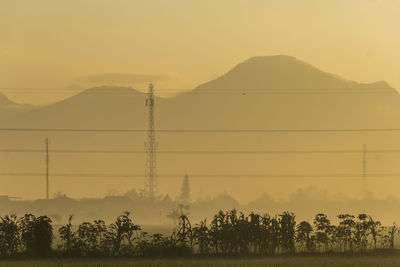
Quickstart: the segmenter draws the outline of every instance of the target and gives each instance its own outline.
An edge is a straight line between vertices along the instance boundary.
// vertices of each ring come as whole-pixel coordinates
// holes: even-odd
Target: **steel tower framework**
[[[156,197],[157,197],[158,193],[158,179],[157,175],[156,152],[158,147],[155,136],[154,108],[155,101],[154,100],[154,89],[153,84],[150,84],[146,100],[146,105],[148,108],[148,126],[147,139],[145,145],[146,156],[145,179],[145,192],[146,196],[150,198],[153,202]]]

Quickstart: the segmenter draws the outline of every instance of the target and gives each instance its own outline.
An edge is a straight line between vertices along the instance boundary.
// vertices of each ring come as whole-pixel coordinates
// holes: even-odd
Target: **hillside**
[[[400,98],[396,91],[383,81],[369,84],[365,84],[346,80],[335,75],[324,72],[309,64],[289,56],[271,56],[269,57],[254,57],[236,66],[230,71],[217,79],[203,84],[192,90],[170,99],[158,98],[156,107],[157,117],[157,125],[161,128],[176,127],[180,128],[217,127],[224,127],[244,124],[255,128],[285,125],[291,127],[302,122],[306,126],[323,123],[317,119],[322,116],[321,112],[328,116],[330,123],[344,125],[343,116],[352,124],[365,120],[358,115],[360,111],[364,111],[369,123],[376,116],[378,124],[391,117],[391,108],[397,108]],[[10,123],[16,126],[20,125],[36,127],[61,127],[142,128],[146,126],[146,111],[144,107],[145,95],[133,88],[111,87],[104,86],[90,89],[63,101],[27,112],[13,119]],[[268,125],[259,125],[261,116]],[[271,112],[280,116],[270,117]],[[356,109],[358,114],[353,114]]]
[[[1,93],[0,94],[0,122],[5,122],[8,120],[13,120],[18,114],[31,110],[33,107],[29,105],[21,104],[16,103],[10,100],[5,94]]]
[[[359,89],[369,89],[386,90],[391,88],[388,84],[383,81],[369,84],[364,84],[346,80],[338,76],[320,70],[312,65],[305,62],[289,56],[259,56],[248,59],[244,62],[239,64],[230,71],[222,76],[214,80],[201,85],[195,89],[199,91],[206,90],[221,90],[225,91],[236,90],[240,90],[245,92],[250,90],[271,90],[290,91],[295,90],[299,91],[304,90],[339,90],[346,89],[350,90]]]
[[[1,93],[0,94],[0,107],[5,107],[17,105],[17,104],[12,101],[5,95]]]
[[[291,56],[254,57],[238,65],[227,73],[190,91],[169,99],[156,98],[156,128],[163,129],[281,129],[390,128],[400,127],[400,95],[385,82],[367,84],[350,81],[328,73]],[[192,182],[197,194],[204,193],[213,194],[226,190],[241,201],[246,201],[250,196],[264,192],[275,192],[275,197],[295,190],[301,186],[315,184],[345,193],[360,187],[360,180],[355,178],[344,180],[308,178],[285,183],[285,178],[274,179],[216,178],[212,174],[307,174],[361,173],[361,154],[336,155],[236,154],[158,154],[161,191],[177,195],[183,174],[210,174],[210,177],[196,178]],[[130,88],[102,87],[91,89],[58,103],[19,114],[3,124],[11,127],[56,128],[146,129],[147,117],[144,94]],[[264,150],[360,150],[364,143],[371,149],[400,149],[400,143],[397,132],[389,133],[311,134],[187,133],[156,133],[160,150],[191,151],[237,150],[241,151]],[[0,145],[6,148],[42,148],[44,139],[48,137],[52,140],[51,149],[94,150],[144,150],[145,133],[111,133],[11,132],[2,134]],[[52,173],[129,173],[140,174],[144,172],[144,154],[52,154]],[[56,177],[56,182],[52,183],[52,192],[62,191],[73,197],[85,196],[92,197],[105,195],[109,190],[119,190],[123,192],[132,187],[142,188],[144,179],[108,178],[78,178]],[[3,155],[2,172],[43,172],[43,155],[25,154]],[[376,173],[399,173],[397,155],[393,154],[371,154],[368,161],[368,171]],[[381,184],[376,176],[368,185],[378,196],[382,192],[396,192],[396,179],[387,178]],[[42,194],[42,185],[33,179],[20,177],[30,191],[25,194],[32,197]],[[22,195],[20,186],[9,188],[13,195]],[[162,178],[162,174],[176,174],[176,178]],[[80,185],[89,186],[93,191],[80,190]],[[247,183],[245,188],[237,185]]]
[[[59,102],[46,106],[40,107],[20,115],[16,116],[10,124],[17,126],[22,124],[26,127],[46,128],[50,127],[61,128],[94,128],[98,127],[103,128],[116,128],[123,127],[129,122],[136,121],[130,116],[144,115],[143,103],[146,95],[132,88],[104,86],[88,89],[76,95]]]
[[[212,81],[202,84],[190,92],[178,96],[170,101],[170,105],[166,111],[173,111],[165,115],[164,120],[168,120],[167,125],[184,128],[193,126],[190,122],[196,121],[196,126],[219,128],[229,127],[234,128],[287,128],[306,127],[310,128],[329,127],[363,127],[391,125],[396,124],[400,105],[400,95],[384,81],[367,84],[346,80],[335,75],[324,72],[309,64],[292,57],[284,56],[274,56],[272,57],[254,57],[238,65],[222,76]]]

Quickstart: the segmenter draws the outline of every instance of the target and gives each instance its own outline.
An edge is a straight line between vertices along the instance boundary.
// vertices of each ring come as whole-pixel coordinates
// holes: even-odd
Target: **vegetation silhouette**
[[[52,246],[54,237],[51,218],[44,216],[37,217],[29,213],[20,218],[14,215],[8,215],[0,218],[0,257],[5,258],[21,256],[40,257],[60,256],[67,257],[179,257],[195,255],[210,256],[238,256],[287,254],[302,253],[322,253],[327,252],[359,254],[380,249],[394,250],[395,244],[395,237],[399,230],[395,223],[391,227],[382,226],[380,222],[365,214],[355,216],[348,214],[341,214],[337,216],[338,224],[333,224],[326,215],[321,213],[316,215],[312,223],[305,221],[297,223],[295,213],[286,212],[273,216],[267,214],[261,215],[253,212],[247,215],[234,209],[226,212],[219,211],[208,224],[206,219],[193,226],[187,214],[181,213],[176,222],[174,233],[165,236],[160,233],[150,235],[146,232],[142,231],[140,226],[134,223],[129,212],[125,212],[116,218],[114,222],[108,225],[103,220],[96,220],[92,222],[85,222],[74,226],[72,222],[73,216],[69,217],[67,224],[60,227],[58,231],[61,242],[57,247]]]
[[[41,216],[37,217],[31,214],[27,214],[20,218],[15,215],[0,217],[0,257],[8,257],[15,256],[22,253],[29,256],[40,257],[44,257],[49,255],[53,252],[51,248],[53,240],[53,228],[51,219],[46,216]]]

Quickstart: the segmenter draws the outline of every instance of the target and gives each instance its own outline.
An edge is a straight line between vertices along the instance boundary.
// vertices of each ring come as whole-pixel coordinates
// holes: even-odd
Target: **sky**
[[[400,30],[400,0],[392,0],[198,0],[73,0],[65,1],[43,0],[0,0],[0,90],[14,100],[22,103],[45,104],[60,100],[85,88],[101,85],[129,85],[141,90],[145,89],[148,82],[154,82],[157,90],[188,90],[224,74],[239,63],[253,56],[280,55],[290,55],[310,63],[325,71],[361,82],[386,81],[394,87],[400,87]]]

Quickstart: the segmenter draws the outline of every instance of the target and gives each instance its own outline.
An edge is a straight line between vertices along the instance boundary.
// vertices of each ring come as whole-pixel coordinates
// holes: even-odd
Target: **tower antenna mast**
[[[145,193],[148,198],[150,198],[152,202],[158,194],[158,182],[156,161],[156,157],[157,145],[155,137],[154,109],[154,103],[155,105],[154,96],[154,88],[153,84],[149,84],[149,90],[147,94],[146,103],[147,108],[148,106],[148,128],[146,142],[145,146],[146,156],[145,179]]]

